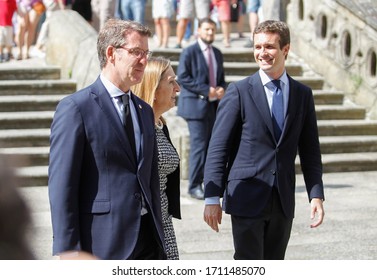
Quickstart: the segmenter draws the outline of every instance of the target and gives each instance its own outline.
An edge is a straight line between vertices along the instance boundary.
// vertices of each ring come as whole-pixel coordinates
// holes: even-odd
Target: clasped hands
[[[224,88],[220,87],[213,88],[215,87],[210,87],[210,90],[208,95],[208,99],[211,100],[222,99],[223,95],[224,97],[225,92]]]

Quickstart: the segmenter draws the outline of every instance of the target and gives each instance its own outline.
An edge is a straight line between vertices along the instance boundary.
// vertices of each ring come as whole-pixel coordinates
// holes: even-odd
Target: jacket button
[[[276,171],[275,170],[271,170],[272,175],[276,175]]]
[[[134,195],[135,199],[136,199],[140,200],[141,196],[140,193],[135,193]]]

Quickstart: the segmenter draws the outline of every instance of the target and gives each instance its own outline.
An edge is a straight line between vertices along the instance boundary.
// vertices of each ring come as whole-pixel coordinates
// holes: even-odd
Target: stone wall
[[[62,11],[55,11],[49,22],[48,37],[46,56],[46,63],[62,67],[61,74],[62,78],[66,79],[70,78],[77,82],[77,88],[80,89],[92,83],[98,77],[100,70],[96,47],[97,41],[97,33],[93,27],[76,12],[71,10],[66,10]]]
[[[377,4],[371,0],[367,0],[360,2],[342,0],[332,1],[320,0],[316,1],[306,0],[291,0],[287,12],[287,21],[290,26],[292,40],[291,49],[309,64],[312,69],[324,77],[328,86],[344,91],[349,99],[355,103],[367,107],[369,119],[377,119],[377,30],[370,25],[367,20],[371,18],[363,15],[364,10],[376,19]]]

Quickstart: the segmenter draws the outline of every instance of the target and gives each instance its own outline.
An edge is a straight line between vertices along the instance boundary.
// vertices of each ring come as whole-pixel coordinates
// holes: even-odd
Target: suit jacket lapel
[[[255,104],[257,109],[262,117],[270,132],[272,137],[275,139],[274,135],[273,128],[272,120],[269,106],[267,100],[262,82],[258,73],[255,73],[255,74],[251,76],[249,82],[250,85],[249,89],[249,93],[254,101]]]
[[[137,120],[139,125],[140,131],[140,146],[136,148],[139,149],[139,154],[138,158],[139,168],[140,166],[140,165],[144,156],[143,157],[144,145],[146,145],[147,144],[144,138],[145,124],[144,125],[143,110],[143,106],[135,96],[132,92],[131,94],[131,98],[133,102],[138,120]]]
[[[214,52],[215,57],[217,65],[216,74],[217,85],[221,84],[220,83],[219,80],[221,76],[221,66],[222,62],[220,58],[220,54],[218,50],[214,47],[212,47]]]
[[[106,117],[106,118],[120,142],[121,149],[123,149],[129,158],[132,163],[133,161],[136,167],[136,163],[131,149],[130,143],[128,142],[126,134],[122,123],[111,99],[106,89],[102,83],[99,78],[98,78],[94,85],[92,89],[92,95],[95,101],[98,105]]]
[[[200,66],[201,68],[205,68],[208,70],[204,72],[206,73],[208,79],[209,81],[209,70],[206,59],[200,47],[199,43],[196,43],[195,46],[195,52],[197,53],[196,57],[200,57],[203,58],[199,60],[201,65]]]
[[[299,96],[294,96],[297,95],[297,85],[289,75],[288,74],[289,86],[289,95],[288,106],[285,121],[284,127],[282,133],[282,138],[281,136],[282,139],[285,133],[292,124],[294,121],[295,116],[300,102],[299,101]]]

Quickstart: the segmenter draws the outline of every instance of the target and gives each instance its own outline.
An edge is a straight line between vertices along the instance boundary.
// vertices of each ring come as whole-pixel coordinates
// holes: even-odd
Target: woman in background
[[[152,0],[152,16],[154,20],[155,30],[158,42],[158,48],[168,48],[169,39],[170,35],[171,28],[170,24],[170,20],[174,12],[172,0]]]
[[[45,7],[42,0],[17,0],[17,21],[16,42],[18,50],[17,60],[26,59],[30,59],[30,48],[34,43],[36,36],[36,32],[39,21],[42,15],[45,10]]]
[[[180,91],[180,87],[176,81],[176,76],[169,60],[162,57],[153,57],[148,60],[147,66],[145,69],[142,82],[132,87],[131,91],[148,103],[153,108],[155,120],[155,127],[158,149],[158,161],[161,197],[162,218],[165,237],[166,252],[168,260],[175,260],[179,259],[179,255],[174,228],[173,226],[172,217],[181,219],[180,206],[180,181],[179,156],[170,139],[169,132],[162,114],[174,107],[176,103],[176,93]]]

